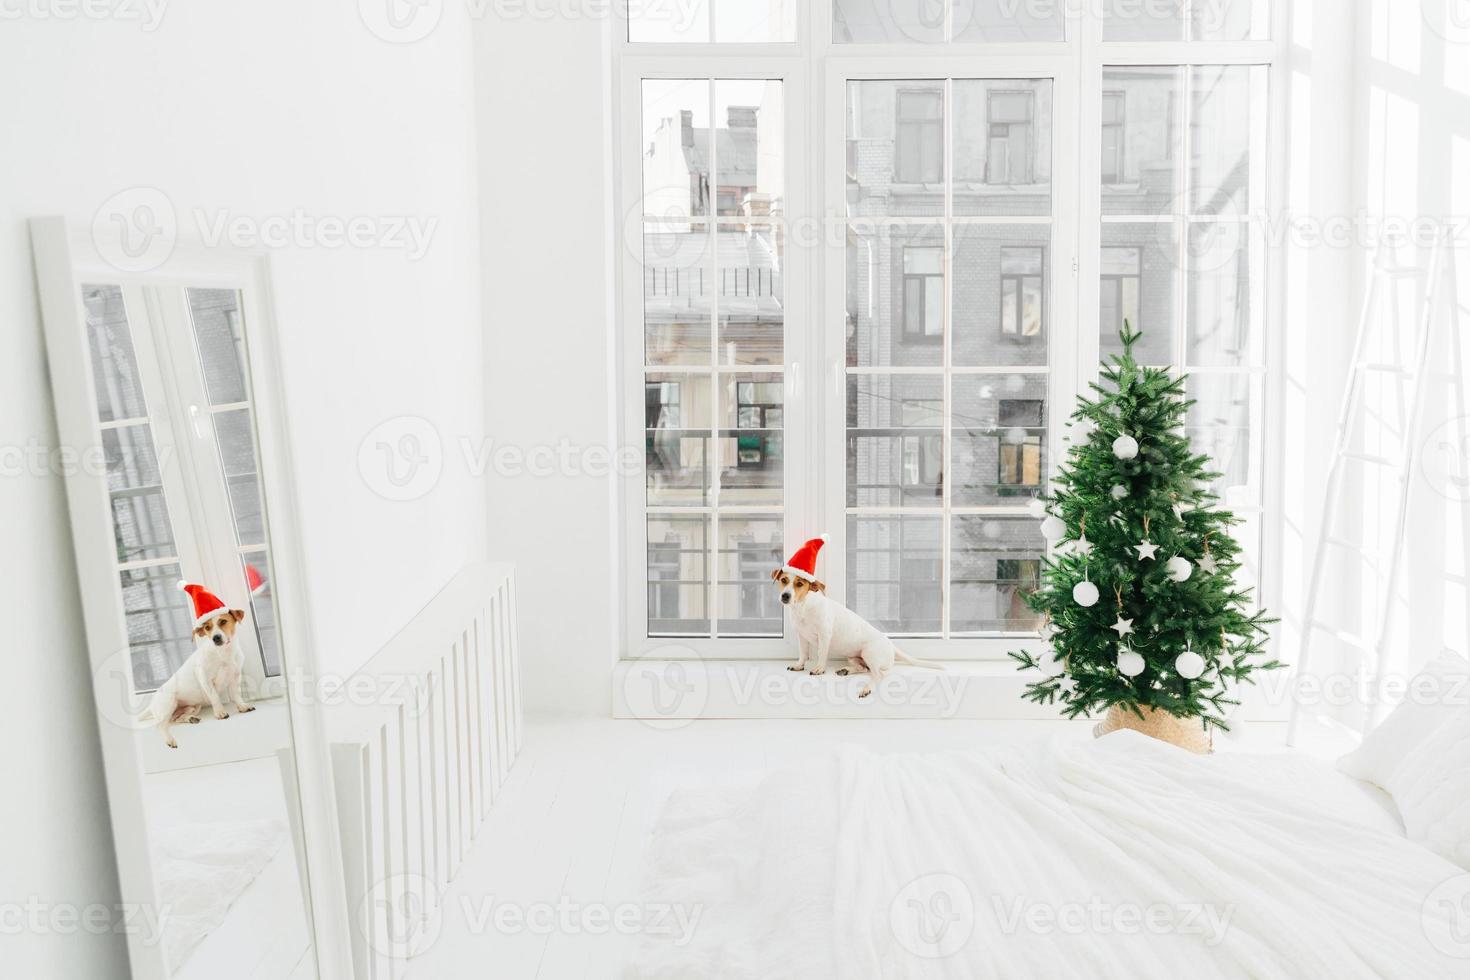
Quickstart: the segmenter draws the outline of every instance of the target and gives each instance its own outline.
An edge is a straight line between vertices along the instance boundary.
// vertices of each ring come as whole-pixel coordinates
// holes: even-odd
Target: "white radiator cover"
[[[356,980],[394,980],[404,974],[410,959],[438,934],[444,891],[460,869],[521,748],[522,722],[513,565],[498,563],[467,566],[396,636],[350,680],[343,696],[351,704],[326,708],[351,931],[352,959]]]

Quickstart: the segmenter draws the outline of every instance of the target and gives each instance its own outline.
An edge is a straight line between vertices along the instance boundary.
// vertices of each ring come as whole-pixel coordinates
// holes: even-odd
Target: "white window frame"
[[[617,379],[623,392],[618,430],[623,446],[644,446],[642,262],[628,228],[641,219],[641,81],[646,78],[769,78],[783,81],[786,224],[819,223],[819,241],[787,239],[785,370],[785,542],[788,553],[810,535],[824,531],[832,535],[820,558],[831,598],[846,601],[846,370],[843,331],[845,259],[842,237],[831,232],[845,222],[846,81],[863,79],[904,78],[1052,79],[1052,238],[1044,285],[1048,314],[1048,480],[1065,456],[1064,425],[1077,395],[1098,377],[1100,341],[1093,312],[1100,308],[1102,72],[1105,66],[1262,65],[1268,67],[1268,114],[1257,172],[1264,193],[1252,199],[1252,214],[1270,216],[1284,189],[1284,52],[1289,34],[1289,2],[1272,0],[1270,39],[1241,41],[1104,42],[1102,20],[1086,5],[1069,5],[1064,42],[838,44],[831,41],[831,3],[803,4],[794,43],[629,43],[623,22],[611,23],[613,171],[616,249]],[[1281,530],[1261,517],[1282,512],[1280,466],[1282,440],[1276,420],[1283,396],[1280,255],[1263,234],[1253,240],[1251,268],[1260,301],[1254,351],[1251,417],[1253,471],[1262,475],[1259,506],[1237,509],[1261,525],[1260,568],[1253,570],[1260,602],[1271,607],[1280,595]],[[648,637],[647,632],[647,559],[644,476],[641,471],[621,478],[623,659],[778,659],[793,655],[794,637],[757,639]],[[1037,634],[997,634],[962,638],[909,638],[904,645],[913,655],[956,660],[1002,660],[1008,650],[1041,648]],[[1031,219],[1000,216],[951,219],[954,224],[1021,224]],[[1186,321],[1180,313],[1175,358],[1183,357]],[[719,543],[711,539],[710,590],[718,589],[714,565]],[[949,539],[945,533],[943,580],[949,590]],[[966,373],[1019,373],[1015,369],[960,369]],[[1180,310],[1188,303],[1181,273]],[[1016,507],[975,509],[1012,514]]]

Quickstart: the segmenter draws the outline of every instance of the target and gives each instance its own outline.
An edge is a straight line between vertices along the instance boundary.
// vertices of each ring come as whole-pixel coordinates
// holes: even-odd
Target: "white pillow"
[[[1384,787],[1394,799],[1404,823],[1407,838],[1470,870],[1470,712],[1437,728],[1422,744],[1411,759],[1393,775]]]
[[[1394,798],[1409,838],[1470,869],[1470,661],[1449,650],[1439,655],[1412,681],[1405,698],[1357,750],[1339,759],[1338,766],[1346,774],[1379,785]]]

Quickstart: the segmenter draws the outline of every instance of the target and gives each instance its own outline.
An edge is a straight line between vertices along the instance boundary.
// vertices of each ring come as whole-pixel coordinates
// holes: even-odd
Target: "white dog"
[[[793,574],[785,567],[772,572],[771,578],[780,589],[781,602],[790,609],[798,638],[800,653],[798,662],[787,669],[793,671],[805,669],[810,658],[816,661],[809,674],[824,675],[830,655],[847,658],[849,666],[838,670],[838,675],[867,672],[871,677],[858,696],[867,698],[896,663],[942,670],[943,665],[910,657],[901,652],[885,634],[846,607],[828,598],[823,583]]]
[[[222,694],[230,700],[237,712],[245,713],[256,709],[242,702],[240,692],[242,657],[233,642],[237,626],[244,618],[244,611],[220,608],[217,615],[193,629],[197,644],[195,650],[169,679],[155,691],[148,706],[139,716],[140,721],[153,720],[170,748],[179,747],[170,732],[171,725],[182,722],[198,723],[205,704],[212,708],[216,719],[227,719]]]

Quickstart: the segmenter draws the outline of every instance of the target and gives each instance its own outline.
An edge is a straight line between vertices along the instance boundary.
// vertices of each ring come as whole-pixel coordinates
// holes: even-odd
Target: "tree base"
[[[1112,705],[1102,720],[1094,727],[1094,736],[1099,737],[1120,729],[1130,729],[1171,744],[1196,754],[1210,754],[1213,748],[1211,735],[1205,730],[1203,723],[1199,718],[1182,718],[1152,707],[1140,706],[1141,718],[1130,709],[1121,705]]]

